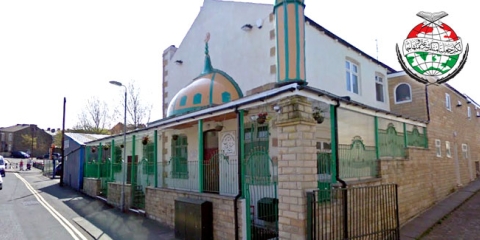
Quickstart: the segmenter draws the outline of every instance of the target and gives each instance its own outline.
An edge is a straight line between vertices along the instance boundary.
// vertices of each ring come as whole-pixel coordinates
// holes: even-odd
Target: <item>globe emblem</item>
[[[461,51],[461,42],[457,43],[459,39],[454,30],[444,23],[439,24],[435,23],[427,23],[429,24],[420,23],[409,32],[407,39],[423,39],[431,41],[425,41],[424,45],[426,42],[430,43],[430,49],[434,51],[427,51],[403,52],[409,65],[417,72],[426,76],[439,76],[448,73],[457,63],[460,54],[448,55],[442,52],[446,49],[441,49],[441,46],[449,45],[453,45],[454,48]]]
[[[411,47],[413,41],[409,41],[404,48],[404,55],[409,65],[417,72],[426,76],[439,76],[448,73],[456,64],[460,54],[451,55],[445,54],[447,53],[443,47],[450,46],[461,51],[462,47],[458,37],[453,29],[444,23],[428,22],[427,24],[421,23],[412,29],[406,39],[416,40],[419,45],[425,44],[425,45],[429,44],[431,47],[425,46],[424,49],[428,51],[420,51],[408,52],[406,48]]]
[[[425,12],[420,12],[416,15],[426,20],[413,28],[409,33],[407,37],[404,41],[401,54],[397,43],[397,55],[403,69],[413,78],[423,83],[443,83],[454,77],[463,67],[466,61],[468,54],[468,43],[461,60],[460,57],[463,52],[462,40],[450,26],[439,20],[449,14],[442,12],[433,13]]]

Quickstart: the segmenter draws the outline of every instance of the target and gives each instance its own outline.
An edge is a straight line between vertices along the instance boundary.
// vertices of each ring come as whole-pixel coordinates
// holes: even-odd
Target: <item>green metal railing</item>
[[[180,157],[173,157],[167,162],[162,162],[158,163],[158,182],[160,183],[159,187],[189,191],[199,192],[199,184],[201,180],[202,182],[204,192],[217,193],[224,195],[234,195],[238,193],[238,163],[236,159],[217,153],[211,157],[211,159],[200,162],[197,160],[192,160],[188,161],[184,158]],[[202,176],[199,176],[199,168],[202,167]]]
[[[345,144],[339,144],[338,149],[339,155],[340,173],[340,177],[344,179],[353,179],[351,178],[360,179],[370,177],[376,177],[378,174],[378,161],[376,157],[376,150],[374,146],[365,146],[361,137],[357,136],[352,139],[352,144],[349,145]]]
[[[406,148],[405,142],[404,133],[398,132],[393,123],[389,123],[387,129],[378,129],[378,143],[379,157],[393,157],[404,158],[406,155],[405,147]]]
[[[415,125],[412,130],[413,131],[407,131],[407,146],[420,147],[425,148],[426,139],[426,135],[422,133],[421,134],[419,130]]]

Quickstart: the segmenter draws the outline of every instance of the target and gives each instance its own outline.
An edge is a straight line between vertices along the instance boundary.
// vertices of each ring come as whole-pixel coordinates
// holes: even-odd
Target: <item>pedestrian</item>
[[[20,171],[23,171],[23,160],[21,160],[20,163]]]

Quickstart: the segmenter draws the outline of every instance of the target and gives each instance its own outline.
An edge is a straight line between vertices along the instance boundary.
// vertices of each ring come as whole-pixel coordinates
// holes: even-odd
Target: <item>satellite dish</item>
[[[263,23],[263,19],[258,19],[256,22],[257,27],[260,29],[262,28]]]

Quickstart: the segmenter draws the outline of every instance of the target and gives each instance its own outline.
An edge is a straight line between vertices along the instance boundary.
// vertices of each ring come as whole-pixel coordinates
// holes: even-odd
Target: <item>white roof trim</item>
[[[376,112],[375,110],[367,109],[362,109],[358,107],[350,105],[346,103],[340,102],[340,107],[344,109],[350,110],[355,112],[362,113],[367,115],[380,117],[382,118],[400,122],[404,122],[413,125],[421,127],[425,127],[428,126],[424,123],[419,122],[408,119],[404,117],[399,117],[380,112]]]
[[[399,72],[388,74],[387,75],[388,78],[392,78],[396,77],[403,76],[407,75],[405,71],[401,71]]]

